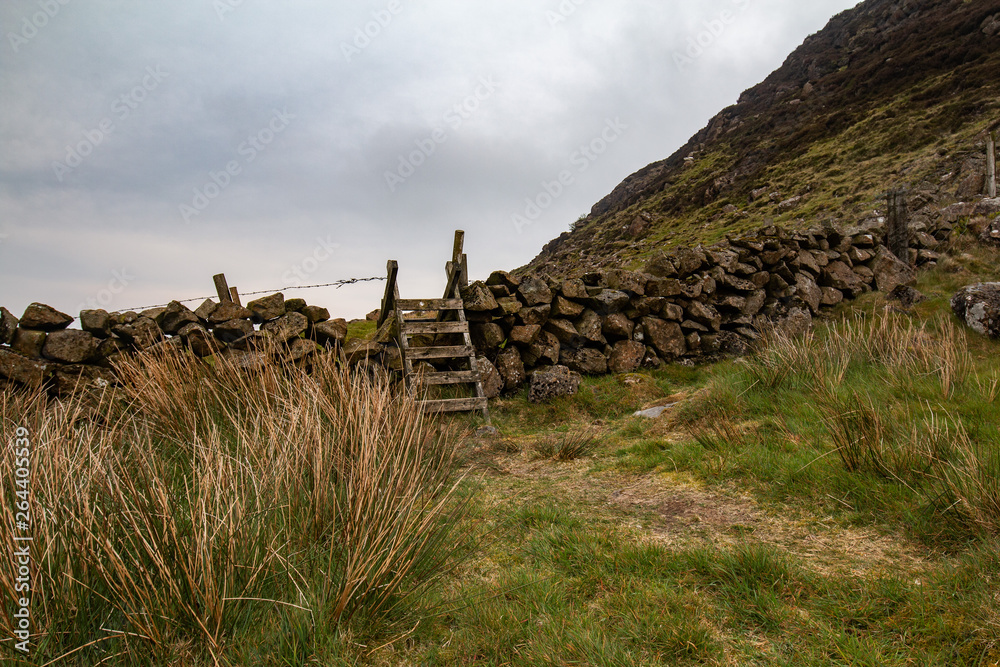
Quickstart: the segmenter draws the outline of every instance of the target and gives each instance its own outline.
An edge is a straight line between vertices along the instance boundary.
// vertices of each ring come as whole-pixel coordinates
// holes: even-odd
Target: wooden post
[[[234,286],[229,288],[231,299],[236,305],[242,306],[239,295],[237,287]]]
[[[213,277],[220,303],[231,301],[233,301],[232,295],[228,286],[225,274],[221,273],[214,276]]]
[[[377,327],[380,328],[388,318],[396,310],[395,296],[398,292],[396,286],[398,270],[398,264],[396,260],[389,260],[387,263],[387,280],[386,287],[382,301],[380,313],[377,323]]]
[[[995,132],[990,132],[987,142],[987,172],[986,177],[987,193],[990,198],[995,198],[997,194],[996,165],[996,136]]]
[[[905,190],[890,190],[887,197],[888,208],[887,229],[887,245],[890,251],[903,262],[909,264],[909,242],[908,211]]]

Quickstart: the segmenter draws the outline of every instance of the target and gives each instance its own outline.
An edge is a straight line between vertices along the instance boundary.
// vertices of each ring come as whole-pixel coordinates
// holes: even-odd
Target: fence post
[[[909,265],[909,244],[908,211],[905,190],[890,190],[887,196],[888,204],[887,239],[888,249],[898,258]]]
[[[222,273],[213,276],[213,278],[219,299],[221,304],[228,301],[233,301],[233,297],[224,274]]]
[[[237,286],[234,286],[229,288],[231,299],[236,305],[242,306],[239,295]]]
[[[987,172],[986,177],[987,193],[990,198],[995,198],[997,194],[996,167],[996,132],[990,132],[987,141]]]

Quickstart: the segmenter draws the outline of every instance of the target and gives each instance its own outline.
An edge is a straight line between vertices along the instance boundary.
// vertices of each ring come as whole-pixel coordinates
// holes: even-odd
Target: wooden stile
[[[378,323],[380,328],[389,317],[394,317],[397,324],[397,336],[407,390],[416,400],[426,414],[481,411],[486,421],[490,422],[488,403],[484,393],[460,289],[467,285],[467,257],[463,254],[464,232],[458,229],[455,234],[452,259],[446,265],[446,288],[442,299],[400,299],[397,282],[398,266],[393,259],[387,264],[388,280]],[[417,397],[426,395],[426,388],[433,386],[462,386],[472,386],[473,397],[428,400]],[[439,361],[450,360],[467,365],[467,370],[454,370],[420,373],[414,373],[413,363],[415,361]],[[462,336],[462,344],[439,340]],[[426,345],[413,345],[413,337],[420,337]],[[421,317],[413,317],[413,313],[419,313]]]

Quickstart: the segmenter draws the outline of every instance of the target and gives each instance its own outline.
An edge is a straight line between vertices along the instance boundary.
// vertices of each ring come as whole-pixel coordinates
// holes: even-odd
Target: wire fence
[[[355,278],[340,280],[329,283],[302,286],[296,285],[240,293],[240,297],[249,296],[253,296],[261,294],[270,294],[292,290],[300,290],[329,287],[333,287],[337,289],[346,285],[387,280],[385,276],[380,277]],[[133,311],[140,311],[154,308],[167,307],[169,303],[159,304],[125,308],[119,309],[124,312]],[[181,300],[177,300],[178,303],[188,303],[198,301],[205,301],[218,295],[210,295],[208,296],[197,297]]]

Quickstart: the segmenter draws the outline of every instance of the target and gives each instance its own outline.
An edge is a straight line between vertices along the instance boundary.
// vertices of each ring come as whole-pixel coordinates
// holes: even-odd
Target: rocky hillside
[[[796,230],[817,224],[850,225],[874,214],[888,188],[909,187],[911,211],[981,194],[984,186],[985,137],[1000,125],[1000,0],[869,0],[833,18],[823,30],[809,37],[767,80],[743,93],[736,104],[722,111],[674,154],[629,176],[569,231],[552,240],[524,270],[563,277],[612,265],[638,268],[664,248],[707,242],[774,223]]]

